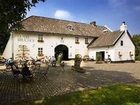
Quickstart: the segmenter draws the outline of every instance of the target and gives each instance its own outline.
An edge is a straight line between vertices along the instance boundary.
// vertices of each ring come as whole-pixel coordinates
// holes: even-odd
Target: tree
[[[135,44],[136,50],[135,54],[136,56],[136,60],[140,60],[140,35],[134,35],[133,38],[132,38]]]
[[[24,60],[29,59],[29,50],[27,46],[25,45],[19,45],[18,50],[17,56],[16,54],[17,59],[21,59]]]
[[[0,0],[0,53],[2,53],[2,51],[4,48],[8,40],[11,30],[17,30],[21,28],[23,26],[20,23],[20,21],[24,19],[26,17],[27,11],[31,9],[31,7],[37,5],[35,4],[41,1],[43,2],[46,0]]]

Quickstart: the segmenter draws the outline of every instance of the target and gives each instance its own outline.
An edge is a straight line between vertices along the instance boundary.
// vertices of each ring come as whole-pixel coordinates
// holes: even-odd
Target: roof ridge
[[[31,17],[35,17],[48,19],[54,20],[63,21],[75,23],[78,23],[90,25],[91,24],[79,22],[69,20],[61,19],[54,18],[42,16],[31,15],[33,16],[29,16]],[[29,18],[29,17],[28,16],[28,18]]]
[[[94,26],[90,24],[77,22],[66,20],[57,19],[48,17],[37,16],[31,15],[33,16],[28,17],[22,21],[22,23],[24,27],[23,31],[32,31],[39,32],[37,31],[41,32],[52,33],[69,34],[76,35],[80,35],[96,37],[100,36],[103,32],[102,32],[105,28],[105,27],[97,25],[97,27]],[[74,30],[72,31],[71,31],[66,27],[70,24],[73,25]]]
[[[61,19],[54,18],[50,17],[40,16],[34,15],[32,15],[30,16],[23,20],[23,21],[28,19],[32,17],[42,18],[47,19],[55,20],[69,22],[79,24],[85,24],[83,25],[93,26],[90,24],[81,22],[69,20]],[[99,27],[104,27],[106,26],[98,25],[96,26]]]
[[[115,44],[125,32],[125,31],[118,31],[118,32],[121,32],[120,35],[116,38],[116,40],[114,40],[113,44]],[[116,31],[117,32],[117,31]]]

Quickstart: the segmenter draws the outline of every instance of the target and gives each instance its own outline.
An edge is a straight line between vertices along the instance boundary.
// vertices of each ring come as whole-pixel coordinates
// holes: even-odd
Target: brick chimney
[[[96,21],[92,21],[94,22],[90,22],[90,25],[97,26],[96,23]]]
[[[120,27],[120,31],[127,31],[127,26],[125,22],[122,22],[122,25]]]

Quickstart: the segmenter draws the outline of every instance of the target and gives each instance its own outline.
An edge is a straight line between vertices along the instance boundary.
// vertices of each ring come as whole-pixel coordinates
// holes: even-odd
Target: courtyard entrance
[[[65,45],[59,45],[55,47],[55,57],[57,60],[57,56],[61,53],[63,54],[63,58],[62,59],[64,60],[68,60],[68,47]]]

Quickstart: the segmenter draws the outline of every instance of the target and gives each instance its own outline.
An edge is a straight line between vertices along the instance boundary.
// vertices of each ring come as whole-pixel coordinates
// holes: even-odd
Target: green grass
[[[131,85],[120,84],[116,85],[110,86],[99,88],[101,89],[93,89],[87,90],[80,92],[75,92],[59,96],[57,96],[46,98],[41,98],[43,99],[28,102],[24,102],[14,103],[16,105],[140,105],[140,85]]]

